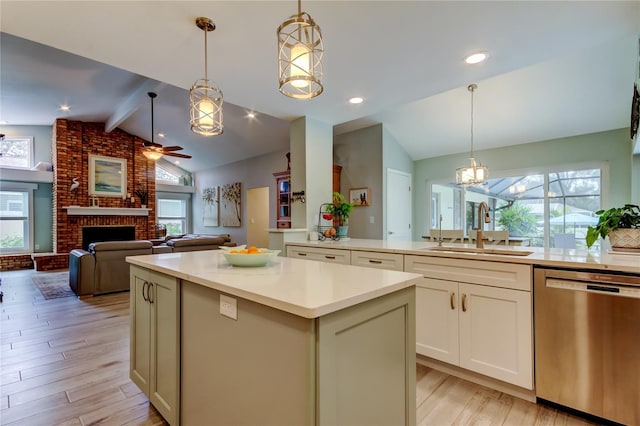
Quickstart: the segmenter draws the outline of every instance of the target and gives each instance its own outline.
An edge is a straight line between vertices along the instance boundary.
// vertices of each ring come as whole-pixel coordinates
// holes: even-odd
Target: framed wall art
[[[118,158],[94,155],[89,155],[89,195],[111,197],[118,197],[122,198],[126,197],[127,175],[127,160]]]
[[[242,214],[241,203],[241,182],[237,182],[223,185],[220,189],[220,213],[222,224],[222,226],[235,227],[240,227]]]
[[[363,188],[349,188],[349,202],[353,203],[354,207],[357,206],[370,206],[370,190],[367,186]]]
[[[208,227],[219,227],[219,198],[220,190],[218,186],[212,186],[204,188],[202,197],[204,205],[203,208],[203,226]]]

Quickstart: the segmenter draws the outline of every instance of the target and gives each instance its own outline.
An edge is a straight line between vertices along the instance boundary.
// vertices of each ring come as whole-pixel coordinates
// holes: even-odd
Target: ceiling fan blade
[[[183,148],[179,146],[169,146],[167,147],[163,147],[163,150],[166,151],[175,151],[182,150]]]
[[[177,153],[171,152],[166,152],[163,154],[167,156],[171,156],[188,159],[192,158],[192,156],[184,154]]]
[[[144,141],[143,143],[143,147],[153,147],[162,148],[162,145],[157,143],[153,142]]]

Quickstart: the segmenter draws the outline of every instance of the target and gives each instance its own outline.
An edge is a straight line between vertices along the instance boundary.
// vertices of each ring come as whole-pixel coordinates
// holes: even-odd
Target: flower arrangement
[[[140,188],[134,191],[134,194],[139,197],[142,205],[146,205],[147,204],[148,196],[148,191],[144,189]]]

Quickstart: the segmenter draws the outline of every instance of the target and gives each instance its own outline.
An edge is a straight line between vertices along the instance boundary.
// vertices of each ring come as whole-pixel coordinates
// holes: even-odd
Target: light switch
[[[369,221],[370,219],[370,224],[374,224],[374,216],[370,216]]]
[[[221,294],[220,297],[220,314],[235,320],[237,320],[237,300],[234,298],[226,296]]]

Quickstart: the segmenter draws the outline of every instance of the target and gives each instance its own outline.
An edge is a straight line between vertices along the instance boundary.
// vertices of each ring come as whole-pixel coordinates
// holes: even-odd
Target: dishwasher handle
[[[598,283],[597,284],[588,282],[572,280],[568,280],[552,278],[546,278],[545,283],[546,287],[574,291],[579,291],[597,294],[635,298],[640,298],[640,288],[636,287],[632,287],[615,285],[609,285]]]

